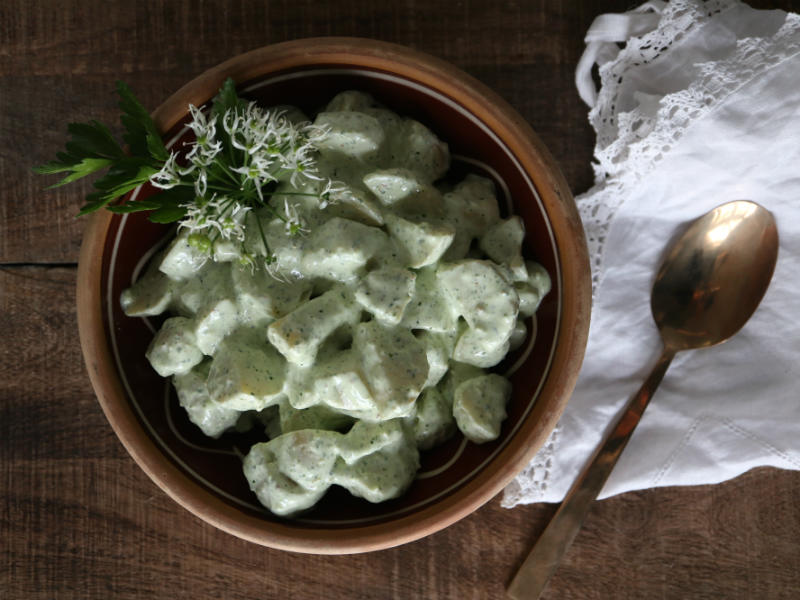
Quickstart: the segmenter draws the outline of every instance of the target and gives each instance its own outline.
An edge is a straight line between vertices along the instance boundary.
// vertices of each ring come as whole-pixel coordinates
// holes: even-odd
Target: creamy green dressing
[[[122,294],[121,305],[130,317],[172,313],[153,339],[146,355],[156,372],[171,379],[190,420],[212,438],[234,428],[264,427],[266,441],[254,445],[244,460],[244,474],[260,502],[277,515],[291,515],[313,506],[333,484],[375,503],[399,496],[410,485],[419,467],[419,452],[445,442],[457,429],[476,444],[498,438],[512,386],[504,377],[486,372],[526,338],[525,318],[532,316],[551,284],[543,267],[522,257],[523,222],[516,216],[501,220],[492,182],[472,174],[445,193],[435,186],[449,167],[448,147],[423,125],[387,110],[365,94],[353,91],[337,95],[314,120],[331,131],[319,146],[319,172],[345,185],[322,210],[316,197],[295,196],[296,192],[319,193],[312,183],[298,190],[285,181],[269,201],[280,211],[290,202],[309,230],[305,235],[287,237],[283,223],[266,210],[256,213],[285,282],[239,265],[236,246],[222,242],[215,245],[213,261],[188,244],[186,234],[179,234],[136,284]],[[247,226],[247,251],[263,254],[263,243]],[[291,118],[303,118],[295,108]]]

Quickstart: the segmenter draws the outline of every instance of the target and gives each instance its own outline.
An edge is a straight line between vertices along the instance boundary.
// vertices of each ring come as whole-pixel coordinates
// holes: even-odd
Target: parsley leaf
[[[84,177],[108,166],[125,156],[124,151],[114,139],[107,127],[96,121],[91,121],[85,124],[74,123],[68,124],[68,131],[72,136],[71,140],[66,144],[66,152],[59,153],[56,160],[34,168],[35,173],[48,174],[63,172],[70,172],[65,178],[50,187],[58,187]]]
[[[219,92],[215,97],[212,104],[212,111],[214,115],[223,116],[229,110],[236,111],[242,113],[249,103],[237,95],[235,83],[231,77],[227,78]]]
[[[160,134],[146,109],[141,104],[124,81],[117,81],[117,91],[120,97],[119,105],[123,112],[121,121],[126,130],[123,139],[129,146],[132,156],[151,156],[157,161],[162,162],[166,160],[169,155],[164,145]]]
[[[149,114],[125,83],[117,82],[117,91],[120,97],[119,105],[123,112],[121,121],[125,131],[122,137],[127,147],[127,152],[114,138],[107,127],[95,120],[84,123],[70,123],[67,128],[71,137],[65,146],[65,151],[57,154],[56,159],[33,169],[38,174],[66,173],[65,177],[48,188],[59,187],[108,168],[106,173],[94,182],[95,192],[89,194],[77,216],[84,215],[104,207],[111,209],[115,212],[134,212],[159,209],[163,206],[157,195],[144,201],[128,202],[122,205],[109,206],[113,201],[147,181],[160,170],[169,155],[156,126]]]
[[[49,189],[61,186],[86,176],[111,165],[113,161],[105,158],[75,158],[69,157],[64,159],[50,162],[33,169],[37,174],[49,174],[67,171],[71,173],[55,184],[47,187]]]
[[[159,208],[149,215],[149,219],[153,222],[158,223],[172,223],[180,220],[185,216],[187,211],[186,207],[194,198],[194,189],[187,187],[176,187],[151,196],[148,200],[158,202]]]

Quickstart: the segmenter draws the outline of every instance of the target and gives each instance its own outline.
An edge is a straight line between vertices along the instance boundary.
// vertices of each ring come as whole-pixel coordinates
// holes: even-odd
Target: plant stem
[[[262,227],[261,220],[255,213],[253,216],[256,220],[260,235],[264,248],[265,255],[268,256],[270,255],[269,248],[267,243],[265,234]]]

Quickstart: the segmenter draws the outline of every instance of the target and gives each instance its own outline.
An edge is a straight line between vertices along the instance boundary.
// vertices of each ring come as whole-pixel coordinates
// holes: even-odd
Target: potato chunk
[[[243,461],[243,470],[251,489],[258,498],[259,502],[275,514],[281,516],[288,516],[311,507],[326,493],[327,487],[315,490],[311,490],[302,486],[282,472],[275,453],[270,445],[279,438],[272,441],[253,445]]]
[[[287,386],[287,393],[292,406],[299,409],[323,404],[346,415],[369,422],[378,422],[412,415],[415,401],[427,379],[428,367],[425,349],[410,332],[397,328],[385,328],[375,321],[358,324],[355,330],[352,348],[335,354],[314,367],[293,374]]]
[[[381,502],[401,495],[412,482],[419,466],[419,456],[412,437],[403,430],[401,423],[397,419],[375,424],[357,423],[343,440],[341,454],[351,459],[341,458],[335,462],[331,478],[332,483],[345,487],[351,494],[364,498],[371,502]],[[345,450],[345,446],[349,451],[349,457]]]
[[[236,305],[231,299],[221,299],[206,304],[195,317],[195,333],[197,345],[205,355],[212,356],[223,339],[235,329],[238,324],[238,310]]]
[[[216,439],[225,431],[235,426],[242,413],[237,410],[233,410],[220,405],[211,399],[207,389],[206,382],[210,366],[208,362],[204,362],[185,374],[173,376],[173,381],[179,400],[180,405],[185,409],[190,421],[202,430],[205,435]]]
[[[173,317],[166,320],[155,336],[146,352],[146,356],[154,370],[163,377],[187,373],[203,359],[203,353],[198,347],[191,320],[183,317]]]
[[[159,315],[167,309],[172,299],[176,286],[175,282],[157,268],[161,261],[157,260],[151,263],[143,276],[136,281],[131,287],[123,291],[120,298],[120,302],[124,312],[128,316],[134,317]]]
[[[428,375],[428,366],[425,349],[408,330],[400,328],[386,329],[374,321],[359,324],[355,331],[353,343],[353,349],[358,352],[362,362],[362,370],[373,396],[375,407],[369,414],[365,414],[360,417],[372,421],[377,421],[406,416],[413,410],[413,403],[421,391]]]
[[[526,281],[514,283],[520,299],[520,307],[519,311],[521,316],[528,317],[534,314],[542,300],[551,289],[551,280],[546,270],[539,264],[532,261],[526,261],[526,269],[528,276]]]
[[[467,321],[468,329],[459,337],[453,356],[455,360],[484,368],[494,366],[505,356],[509,347],[509,340],[517,321],[519,298],[514,288],[490,261],[464,260],[457,263],[443,265],[436,271],[446,295],[457,311]]]
[[[171,306],[173,310],[182,316],[194,316],[206,305],[223,298],[234,298],[231,282],[231,264],[214,262],[209,260],[190,278],[184,281],[176,283],[176,289],[173,295]]]
[[[343,282],[353,280],[366,264],[388,241],[386,234],[379,229],[346,219],[334,217],[312,231],[304,247],[300,262],[301,271],[308,276],[318,277]]]
[[[414,424],[414,431],[417,446],[423,451],[434,447],[449,439],[456,429],[452,407],[436,388],[429,388],[424,391],[417,402],[417,409]]]
[[[322,152],[331,151],[355,158],[363,159],[377,152],[384,142],[385,137],[383,129],[379,121],[370,115],[354,111],[340,111],[336,112],[322,112],[315,118],[315,125],[327,128],[329,132],[322,140],[316,143],[316,147]]]
[[[385,205],[390,206],[396,202],[421,191],[422,187],[415,174],[406,169],[391,168],[372,172],[363,177],[363,181],[369,190]]]
[[[421,221],[417,222],[411,221],[389,213],[386,217],[386,223],[389,233],[409,255],[408,267],[419,268],[430,265],[439,260],[454,240],[456,233],[454,228],[450,224]]]
[[[280,470],[305,489],[312,490],[323,490],[329,487],[331,474],[337,455],[337,445],[342,435],[333,431],[305,429],[282,434],[268,443],[269,447]]]
[[[455,332],[457,323],[458,314],[446,296],[437,276],[435,267],[427,267],[419,270],[416,277],[414,294],[404,313],[401,325],[410,329],[421,329],[444,333]]]
[[[339,93],[331,99],[325,108],[326,112],[356,111],[360,111],[375,104],[374,99],[368,94],[364,92],[353,90],[348,90]]]
[[[287,390],[292,406],[298,409],[306,409],[320,405],[325,405],[343,414],[356,417],[374,412],[375,402],[371,391],[361,368],[361,359],[355,351],[342,351],[320,362],[312,368],[304,369],[298,373],[293,373]]]
[[[424,346],[429,367],[428,376],[423,387],[428,388],[437,385],[447,372],[449,368],[449,359],[453,352],[457,336],[455,332],[451,333],[439,333],[426,330],[418,331],[415,338]]]
[[[378,227],[384,224],[384,217],[376,201],[367,192],[357,189],[348,187],[332,194],[331,201],[323,211],[332,216],[356,221],[365,225]]]
[[[407,269],[396,267],[383,267],[367,274],[355,292],[355,298],[357,302],[372,314],[384,325],[393,326],[400,323],[403,313],[413,294],[416,275]]]
[[[194,275],[209,259],[208,255],[189,245],[187,233],[181,233],[174,240],[166,250],[159,266],[159,269],[170,278],[179,281],[188,279]]]
[[[404,119],[397,135],[392,144],[392,153],[395,160],[399,160],[400,166],[412,171],[422,182],[430,183],[442,177],[450,166],[450,156],[447,144],[442,141],[425,126],[416,120],[410,119]]]
[[[247,268],[233,267],[232,272],[233,287],[240,316],[242,322],[255,326],[265,325],[276,319],[284,316],[305,302],[309,297],[311,290],[311,284],[305,279],[292,279],[288,281],[279,281],[259,271],[253,272]]]
[[[467,253],[473,239],[481,235],[499,219],[499,211],[493,183],[485,178],[470,174],[450,192],[444,195],[444,201],[447,222],[455,228],[456,234],[454,241],[444,256],[445,260],[453,261],[463,258]]]
[[[524,223],[520,217],[516,215],[496,223],[480,238],[480,247],[493,261],[507,266],[511,272],[515,281],[527,281],[528,274],[521,252],[521,245],[525,235]]]
[[[456,388],[453,409],[453,414],[458,427],[469,440],[479,444],[494,440],[499,436],[501,425],[506,416],[505,406],[511,393],[511,384],[507,379],[495,374],[489,374],[470,379],[462,383]]]
[[[309,366],[314,362],[318,349],[327,337],[343,325],[357,323],[360,315],[360,307],[353,302],[348,290],[341,288],[333,288],[324,294],[305,303],[287,315],[269,325],[267,331],[268,339],[289,362],[301,366]]]
[[[207,383],[208,390],[212,399],[222,406],[239,411],[250,410],[261,410],[273,404],[277,404],[281,397],[287,362],[269,345],[246,337],[232,336],[223,341],[212,362]]]

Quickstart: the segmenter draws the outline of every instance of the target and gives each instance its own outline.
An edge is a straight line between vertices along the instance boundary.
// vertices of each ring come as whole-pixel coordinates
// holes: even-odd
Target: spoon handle
[[[557,569],[564,555],[576,536],[592,504],[598,495],[632,434],[653,394],[660,383],[675,354],[674,350],[665,347],[658,361],[638,392],[630,399],[622,412],[570,489],[565,498],[518,571],[507,590],[507,598],[514,600],[534,600],[539,598],[550,578]]]

